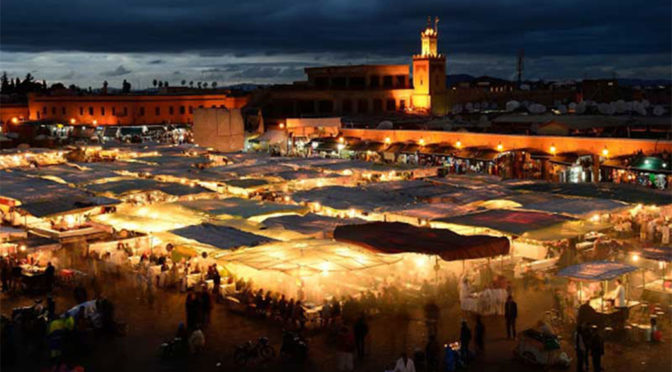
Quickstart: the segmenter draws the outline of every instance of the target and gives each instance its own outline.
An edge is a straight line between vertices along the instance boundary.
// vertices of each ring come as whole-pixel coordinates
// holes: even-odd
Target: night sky
[[[672,8],[670,0],[631,1],[627,0],[553,1],[523,0],[490,1],[456,0],[427,1],[423,0],[293,0],[289,1],[263,0],[1,0],[0,68],[13,76],[31,73],[41,79],[98,87],[107,79],[112,86],[120,86],[121,80],[127,79],[137,87],[148,87],[154,78],[170,81],[171,85],[179,85],[181,80],[217,81],[220,86],[240,82],[261,83],[288,82],[303,79],[303,67],[336,64],[383,63],[410,63],[410,56],[419,50],[419,35],[428,15],[439,15],[439,50],[447,55],[447,72],[514,78],[518,50],[523,47],[526,55],[525,78],[572,79],[605,77],[670,79],[672,64]]]

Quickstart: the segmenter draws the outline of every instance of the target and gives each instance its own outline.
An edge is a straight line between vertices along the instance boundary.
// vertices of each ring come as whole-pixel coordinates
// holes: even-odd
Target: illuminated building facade
[[[306,68],[307,81],[275,86],[257,92],[251,100],[263,107],[265,116],[273,118],[312,116],[367,114],[380,114],[412,111],[421,113],[446,114],[446,89],[445,56],[438,52],[438,17],[432,26],[430,22],[421,33],[421,53],[413,56],[413,80],[410,75],[409,65],[367,65],[333,66]]]
[[[186,95],[174,94],[138,95],[132,94],[124,95],[56,95],[50,96],[30,95],[28,106],[28,119],[68,124],[105,125],[134,125],[157,124],[193,124],[193,113],[196,108],[226,108],[231,109],[244,107],[247,102],[247,97],[233,97],[226,94],[190,94]]]

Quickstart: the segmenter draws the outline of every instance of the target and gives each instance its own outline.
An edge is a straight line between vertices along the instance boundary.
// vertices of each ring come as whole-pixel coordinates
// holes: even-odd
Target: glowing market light
[[[501,141],[497,146],[497,150],[501,152],[503,149],[503,144],[502,146]]]
[[[19,248],[21,252],[22,250],[22,252],[26,251],[26,247],[25,245],[21,245]]]
[[[19,120],[18,119],[17,117],[13,117],[11,120],[11,121],[13,124],[17,124]]]
[[[77,121],[73,118],[70,119],[70,124],[75,124],[76,122]]]
[[[456,143],[456,148],[460,149],[462,146],[462,144],[460,140],[459,139]]]
[[[315,149],[319,146],[319,143],[317,142],[312,142],[311,145],[312,148]]]
[[[345,148],[345,144],[341,143],[340,142],[337,146],[337,149],[340,151],[344,149]]]
[[[553,143],[550,147],[550,149],[549,149],[551,154],[555,155],[557,150],[554,144]]]
[[[280,123],[279,126],[280,129],[282,129],[286,126],[285,125],[284,123]]]
[[[345,141],[343,137],[339,137],[338,140],[339,143],[344,143],[344,141]]]
[[[608,157],[609,151],[606,147],[605,147],[602,151],[602,155],[606,157],[607,155]]]
[[[425,141],[424,138],[420,138],[418,142],[418,143],[420,146],[424,146],[425,145]]]
[[[98,121],[94,119],[92,123],[93,125],[97,125],[98,123]]]
[[[391,143],[391,139],[390,137],[386,137],[384,140],[385,144],[389,144],[388,145]]]
[[[634,262],[638,262],[639,258],[639,255],[638,254],[634,254],[632,257],[632,261]]]

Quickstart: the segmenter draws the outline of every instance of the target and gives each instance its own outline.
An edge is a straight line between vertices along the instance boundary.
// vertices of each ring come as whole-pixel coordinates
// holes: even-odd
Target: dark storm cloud
[[[126,69],[123,65],[119,65],[117,68],[111,71],[106,71],[101,74],[104,76],[113,77],[126,75],[132,72],[131,70]]]
[[[670,0],[628,1],[579,1],[575,0],[544,2],[536,0],[523,0],[476,2],[468,0],[439,1],[379,0],[294,0],[289,2],[277,0],[240,1],[170,0],[3,0],[1,16],[2,49],[16,51],[75,50],[111,52],[179,52],[187,50],[199,51],[205,55],[224,52],[274,55],[280,53],[340,51],[370,53],[386,55],[406,55],[417,48],[418,31],[429,14],[439,16],[443,50],[453,53],[513,53],[523,46],[529,55],[548,55],[658,53],[670,51],[670,6]]]

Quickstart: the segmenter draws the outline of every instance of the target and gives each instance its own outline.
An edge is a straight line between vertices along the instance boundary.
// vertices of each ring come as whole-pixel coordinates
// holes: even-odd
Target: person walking
[[[480,353],[484,352],[484,346],[485,328],[480,315],[477,315],[475,329],[475,341],[477,348],[479,352]]]
[[[186,312],[186,324],[188,330],[193,330],[198,322],[198,314],[200,310],[199,307],[199,302],[196,297],[196,295],[193,291],[189,291],[186,298],[185,308]]]
[[[353,343],[354,344],[353,336],[348,327],[344,326],[339,330],[338,345],[338,371],[354,371]]]
[[[587,344],[584,339],[584,325],[582,324],[577,327],[574,336],[574,341],[576,354],[576,358],[577,372],[584,372],[585,363],[584,359],[588,357],[587,354]]]
[[[470,330],[466,320],[463,319],[461,324],[460,337],[460,355],[465,365],[468,363],[469,355],[469,346],[471,339],[471,330]]]
[[[368,325],[366,321],[365,315],[362,311],[354,326],[355,341],[357,354],[358,358],[363,358],[365,354],[365,340],[368,333],[369,329]]]
[[[507,339],[514,338],[515,340],[516,334],[516,321],[518,309],[517,308],[517,303],[513,299],[513,297],[509,294],[505,303],[505,317],[506,323]]]
[[[427,372],[436,372],[438,368],[439,364],[439,359],[441,350],[435,334],[431,334],[425,349],[425,354],[427,362]]]
[[[602,356],[604,353],[604,343],[602,337],[600,336],[596,326],[592,326],[592,335],[590,344],[590,348],[593,364],[593,368],[594,372],[602,372],[601,361]]]

